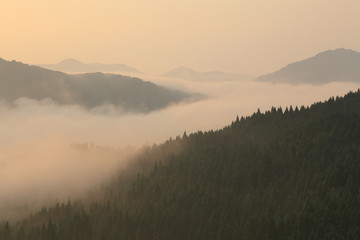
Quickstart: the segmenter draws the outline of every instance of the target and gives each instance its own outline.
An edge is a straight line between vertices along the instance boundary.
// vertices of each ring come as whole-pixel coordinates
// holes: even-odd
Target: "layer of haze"
[[[12,110],[0,103],[0,220],[17,216],[18,212],[30,211],[35,207],[56,199],[65,200],[70,197],[78,197],[88,189],[101,183],[107,179],[130,158],[131,152],[106,151],[98,150],[82,151],[69,145],[76,143],[92,142],[99,145],[123,148],[129,145],[138,147],[144,144],[160,143],[170,137],[200,130],[219,129],[229,124],[238,115],[248,115],[260,108],[264,110],[273,106],[306,105],[357,89],[359,85],[351,83],[333,83],[321,86],[303,85],[295,86],[254,82],[219,82],[209,83],[170,79],[149,76],[162,74],[176,67],[187,66],[199,71],[217,70],[247,74],[256,76],[272,72],[293,61],[304,59],[324,50],[342,47],[360,51],[360,33],[358,25],[360,21],[360,0],[321,0],[315,1],[275,0],[271,1],[257,0],[183,0],[123,1],[109,0],[46,1],[42,0],[0,0],[0,25],[1,33],[0,58],[35,64],[56,63],[66,58],[74,58],[84,62],[124,63],[149,74],[145,79],[167,86],[204,94],[210,96],[208,100],[190,104],[178,105],[146,115],[124,115],[112,106],[104,106],[91,112],[85,111],[78,106],[60,107],[47,100],[39,102],[27,99],[19,99]]]
[[[70,198],[76,198],[89,189],[100,184],[111,177],[115,171],[125,165],[133,151],[105,151],[94,149],[85,152],[70,146],[71,144],[91,142],[97,145],[106,146],[123,149],[129,146],[139,147],[146,144],[160,143],[171,137],[201,130],[219,129],[231,123],[237,115],[249,115],[259,108],[263,111],[268,109],[272,106],[307,105],[317,101],[324,100],[331,96],[342,95],[351,90],[356,90],[360,86],[352,83],[333,83],[321,86],[305,85],[294,86],[283,84],[273,84],[248,81],[210,82],[198,82],[155,77],[146,78],[157,83],[185,90],[190,90],[211,96],[208,100],[189,104],[177,105],[148,114],[125,114],[110,106],[103,106],[101,111],[85,111],[78,106],[62,107],[55,105],[50,100],[38,101],[26,99],[18,99],[15,108],[10,109],[2,105],[0,106],[0,218],[15,218],[19,212],[26,213],[43,204],[57,200],[64,201]]]
[[[12,59],[34,64],[55,63],[70,57],[86,62],[125,63],[147,73],[161,74],[180,66],[187,66],[200,71],[217,70],[235,72],[258,76],[274,71],[288,63],[306,58],[324,50],[342,47],[360,51],[360,33],[359,29],[360,15],[360,1],[356,0],[302,0],[275,0],[271,1],[257,0],[172,0],[155,0],[151,1],[139,0],[76,0],[49,1],[43,0],[2,0],[0,6],[0,26],[1,32],[0,57],[11,60]]]

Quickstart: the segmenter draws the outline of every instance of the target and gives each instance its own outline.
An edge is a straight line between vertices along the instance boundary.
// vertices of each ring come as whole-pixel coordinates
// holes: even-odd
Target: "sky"
[[[74,58],[83,62],[124,63],[150,74],[162,74],[176,67],[185,66],[201,71],[218,70],[235,72],[257,76],[271,72],[291,62],[304,59],[325,50],[339,48],[348,48],[360,52],[360,32],[359,28],[360,16],[360,0],[271,0],[151,0],[53,0],[0,0],[0,58],[19,61],[31,64],[56,63],[66,58]]]

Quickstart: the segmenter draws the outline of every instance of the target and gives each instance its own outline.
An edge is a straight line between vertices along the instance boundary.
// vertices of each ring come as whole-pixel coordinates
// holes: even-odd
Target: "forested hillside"
[[[360,90],[342,97],[330,98],[327,102],[314,104],[310,107],[273,108],[265,113],[259,111],[248,117],[237,119],[230,125],[221,130],[195,133],[169,140],[163,144],[146,149],[129,168],[128,172],[119,174],[112,182],[101,190],[101,197],[94,197],[87,201],[71,201],[47,208],[16,224],[3,223],[0,228],[0,239],[9,240],[65,240],[145,239],[183,240],[238,239],[257,240],[272,239],[276,240],[287,239],[299,240],[310,239],[360,239]]]

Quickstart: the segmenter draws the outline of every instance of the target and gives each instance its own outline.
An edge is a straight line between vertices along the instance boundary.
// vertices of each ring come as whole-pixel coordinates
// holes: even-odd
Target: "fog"
[[[18,217],[18,213],[30,212],[38,207],[48,203],[81,197],[83,193],[109,179],[119,169],[125,166],[134,154],[133,148],[162,142],[171,137],[201,130],[219,129],[231,123],[238,116],[248,116],[260,108],[261,111],[268,110],[271,106],[308,105],[314,102],[326,100],[331,96],[343,95],[351,90],[356,91],[360,84],[350,83],[333,83],[319,86],[276,84],[249,81],[209,82],[200,82],[148,76],[144,79],[164,86],[204,94],[210,98],[198,102],[181,104],[147,114],[128,114],[110,105],[89,111],[77,106],[58,106],[50,100],[37,101],[23,98],[16,101],[12,109],[0,103],[0,220]],[[83,150],[73,144],[91,143],[102,146],[108,149],[94,148]]]

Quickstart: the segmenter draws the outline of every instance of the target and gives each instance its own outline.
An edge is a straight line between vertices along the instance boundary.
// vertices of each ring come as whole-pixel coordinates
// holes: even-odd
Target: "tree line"
[[[308,240],[327,239],[360,239],[360,90],[305,107],[272,108],[262,114],[259,110],[249,117],[238,117],[229,125],[220,130],[185,134],[162,144],[149,147],[141,153],[129,168],[129,174],[121,173],[114,177],[112,181],[101,189],[96,197],[81,201],[71,201],[46,208],[14,224],[6,222],[0,224],[0,239],[9,240],[70,240],[85,239],[89,240],[136,239],[180,240],[201,239],[207,240],[234,239],[275,239]]]

